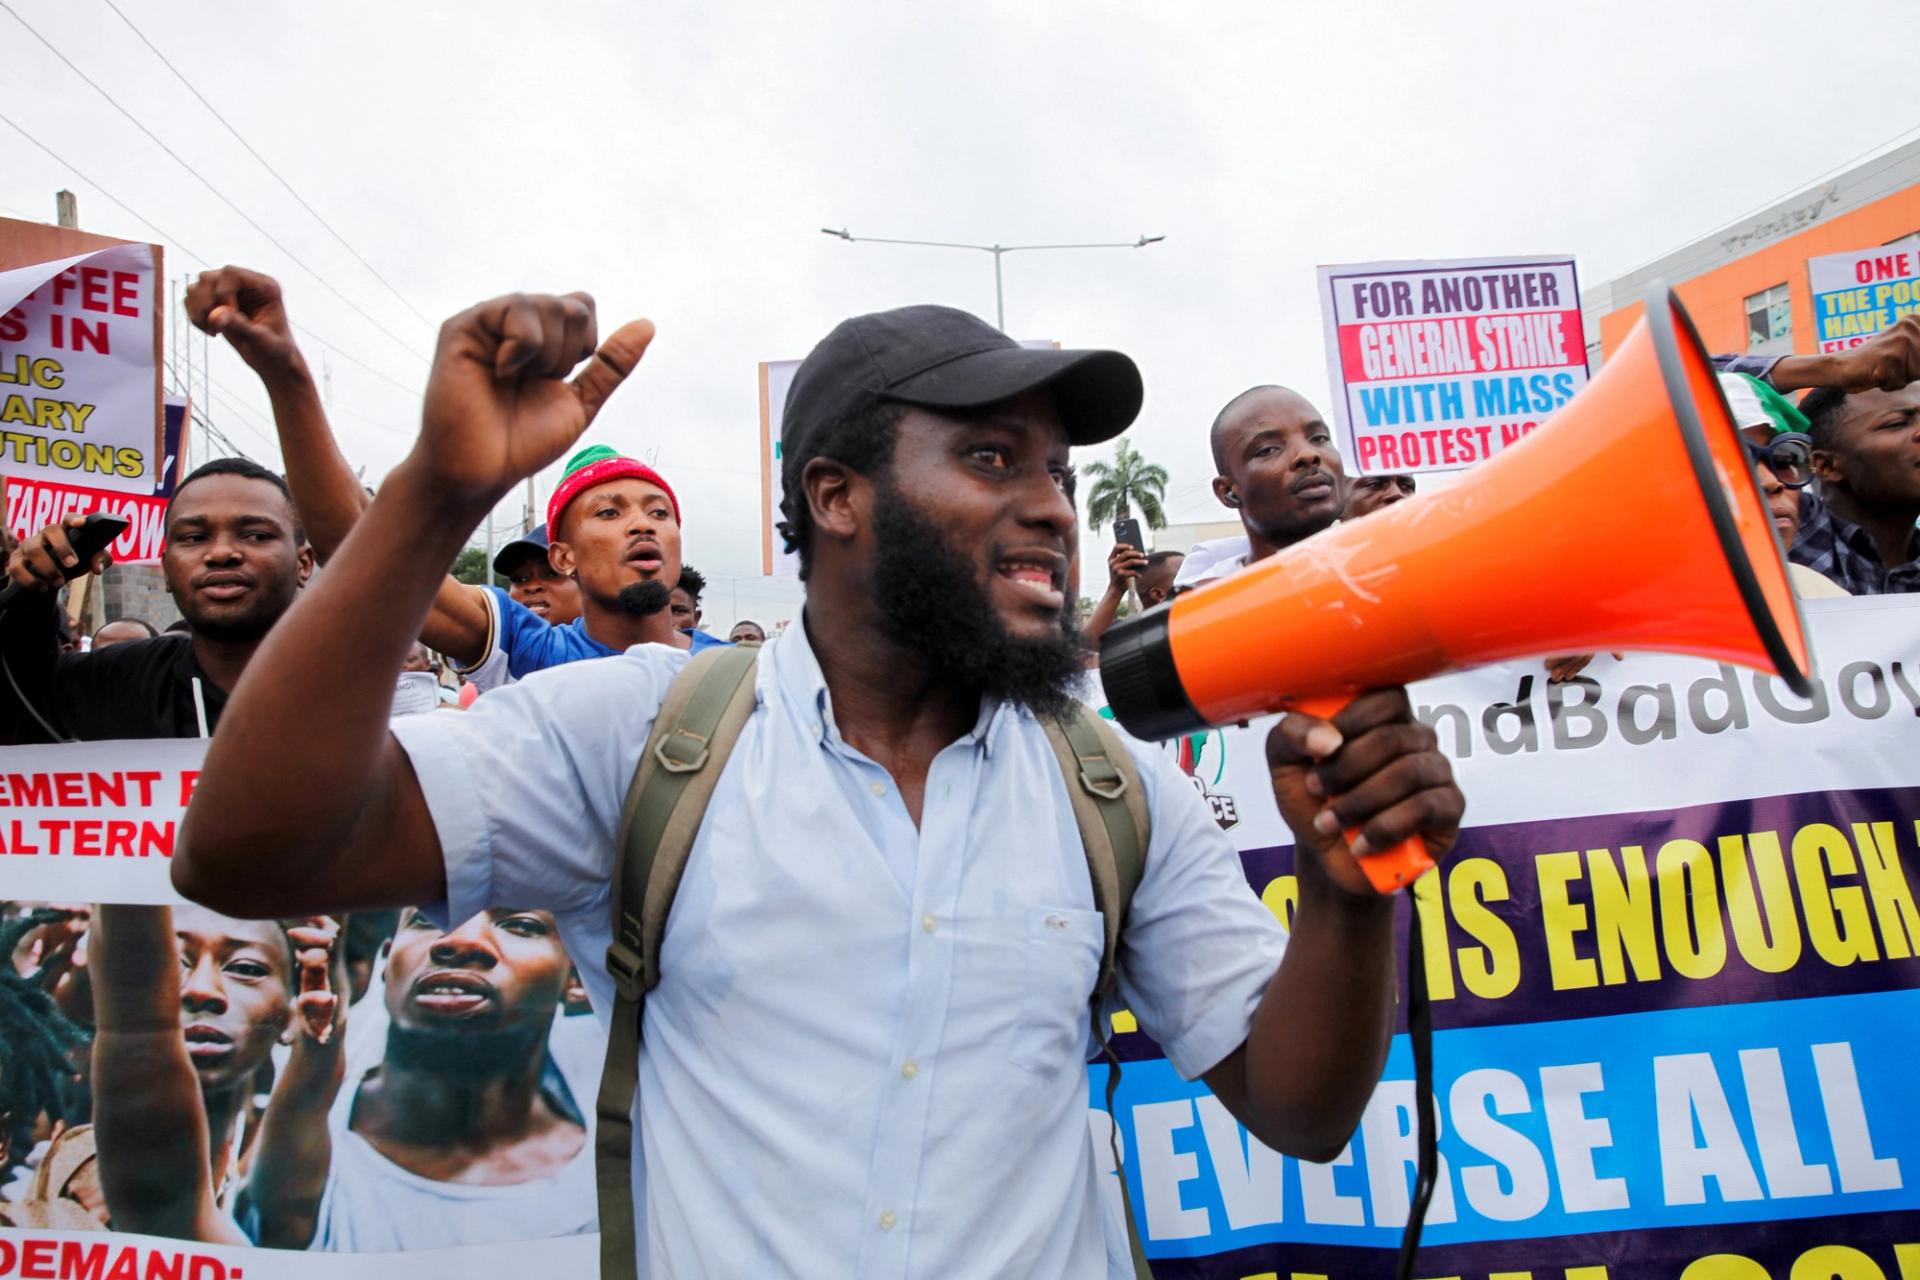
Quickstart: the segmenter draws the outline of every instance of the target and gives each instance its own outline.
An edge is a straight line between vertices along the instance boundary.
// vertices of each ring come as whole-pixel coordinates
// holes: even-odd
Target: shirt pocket
[[[1067,908],[1027,908],[1023,948],[1024,980],[1011,1057],[1013,1064],[1050,1081],[1069,1068],[1078,1068],[1084,1061],[1091,998],[1104,948],[1104,920],[1098,911]]]

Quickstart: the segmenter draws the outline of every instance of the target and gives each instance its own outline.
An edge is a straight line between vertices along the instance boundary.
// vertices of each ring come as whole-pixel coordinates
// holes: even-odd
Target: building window
[[[1782,354],[1792,352],[1792,331],[1789,286],[1783,283],[1745,298],[1745,309],[1749,327],[1748,352],[1760,354]]]

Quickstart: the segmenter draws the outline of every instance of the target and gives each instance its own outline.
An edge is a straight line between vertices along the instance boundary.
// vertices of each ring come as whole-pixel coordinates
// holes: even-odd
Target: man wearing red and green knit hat
[[[655,643],[699,649],[718,642],[704,635],[686,636],[675,629],[668,605],[680,572],[680,507],[668,480],[647,464],[602,444],[581,449],[570,458],[547,506],[549,559],[554,569],[578,582],[582,615],[568,624],[553,625],[497,587],[443,588],[422,634],[431,646],[437,635],[461,646],[442,649],[466,660],[464,672],[484,688],[501,682],[502,671],[514,678],[570,662],[615,654],[634,644]],[[476,618],[473,603],[479,603],[485,617]]]
[[[603,445],[581,449],[570,459],[548,509],[549,561],[556,570],[579,581],[582,616],[555,626],[499,588],[469,585],[444,577],[418,637],[483,691],[544,668],[617,653],[637,643],[658,643],[686,650],[691,642],[674,628],[669,607],[671,591],[680,574],[680,511],[671,487],[653,468]],[[203,275],[188,299],[195,322],[226,337],[262,378],[274,406],[275,423],[294,501],[318,559],[329,562],[372,500],[333,436],[317,389],[293,339],[277,281],[255,272],[228,266]],[[691,648],[717,643],[711,636],[695,636]]]

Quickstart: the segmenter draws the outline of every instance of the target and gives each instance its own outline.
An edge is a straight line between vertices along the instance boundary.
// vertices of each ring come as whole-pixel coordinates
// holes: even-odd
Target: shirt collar
[[[1881,562],[1878,547],[1871,536],[1863,528],[1840,516],[1820,493],[1814,492],[1811,496],[1820,516],[1828,523],[1836,540],[1844,543],[1855,554],[1864,558],[1883,572],[1892,573],[1910,566],[1920,559],[1920,529],[1916,529],[1908,543],[1909,560],[1895,566],[1886,566]]]
[[[764,706],[775,692],[792,711],[804,731],[824,746],[845,745],[834,716],[830,693],[808,635],[804,609],[782,634],[767,643],[771,661],[763,662],[756,683],[756,701]],[[983,696],[974,727],[957,741],[980,746],[990,756],[1007,722],[1031,713],[1007,700]]]

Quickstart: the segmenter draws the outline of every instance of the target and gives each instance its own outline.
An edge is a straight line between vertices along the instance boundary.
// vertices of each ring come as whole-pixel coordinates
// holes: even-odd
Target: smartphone
[[[1144,550],[1144,541],[1139,520],[1133,516],[1115,520],[1113,528],[1116,542],[1130,545],[1137,549]]]

